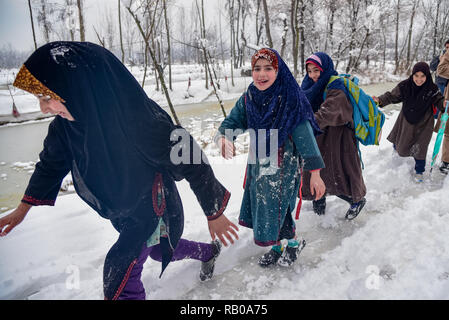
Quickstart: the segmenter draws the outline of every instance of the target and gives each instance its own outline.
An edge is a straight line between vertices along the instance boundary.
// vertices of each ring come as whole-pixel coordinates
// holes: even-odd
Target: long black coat
[[[143,237],[149,237],[154,231],[161,216],[167,225],[169,236],[169,246],[163,255],[163,269],[167,266],[182,234],[184,223],[182,203],[174,181],[185,179],[189,182],[208,220],[219,217],[226,207],[230,194],[216,179],[210,166],[206,160],[194,165],[193,159],[206,159],[189,133],[173,123],[169,115],[145,94],[141,86],[120,61],[109,51],[95,44],[83,42],[54,42],[45,45],[34,52],[21,69],[14,85],[37,95],[43,86],[64,100],[64,104],[74,118],[73,122],[58,116],[52,121],[41,154],[22,201],[34,205],[53,205],[63,178],[71,171],[76,191],[81,198],[103,217],[113,221],[115,227],[121,232],[118,221],[128,220],[142,229]],[[173,147],[184,145],[183,152],[196,150],[196,158],[193,152],[187,154],[188,163],[177,164],[173,162]],[[124,274],[118,274],[104,294],[117,289]]]

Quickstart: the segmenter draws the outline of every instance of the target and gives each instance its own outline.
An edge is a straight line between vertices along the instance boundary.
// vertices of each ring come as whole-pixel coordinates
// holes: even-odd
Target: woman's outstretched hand
[[[23,221],[26,215],[32,206],[24,203],[21,203],[13,212],[2,218],[0,218],[0,237],[4,237],[19,224]]]
[[[234,240],[232,234],[236,240],[239,240],[237,232],[239,230],[237,226],[229,220],[227,218],[223,213],[221,216],[214,220],[209,220],[208,222],[209,230],[212,240],[215,240],[217,236],[226,247],[228,245],[225,238],[229,240],[234,245]]]

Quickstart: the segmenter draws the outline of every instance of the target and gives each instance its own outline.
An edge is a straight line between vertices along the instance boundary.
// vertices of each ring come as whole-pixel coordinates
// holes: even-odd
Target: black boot
[[[448,162],[444,162],[443,160],[442,164],[439,169],[441,173],[445,174],[446,176],[449,172],[449,164]]]
[[[276,264],[280,257],[281,257],[282,253],[276,250],[272,249],[259,258],[259,265],[263,267],[268,267],[268,266]]]
[[[221,244],[222,243],[217,240],[216,240],[211,243],[213,246],[213,256],[210,260],[201,263],[200,278],[201,282],[212,278],[216,259],[219,255],[221,250]]]
[[[366,199],[364,198],[355,204],[352,204],[350,208],[347,212],[345,217],[346,217],[347,220],[351,220],[357,217],[360,212],[366,203]]]
[[[312,201],[313,207],[314,212],[318,215],[323,215],[325,214],[326,204],[326,198],[324,197],[318,200],[314,200]]]
[[[291,247],[292,246],[288,246],[285,250],[285,252],[281,258],[278,262],[279,265],[287,267],[290,266],[297,260],[298,256],[306,244],[306,240],[302,239],[297,246]]]

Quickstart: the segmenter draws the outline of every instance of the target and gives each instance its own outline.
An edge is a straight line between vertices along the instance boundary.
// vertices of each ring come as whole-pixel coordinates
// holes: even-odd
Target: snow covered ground
[[[412,159],[397,157],[386,139],[398,114],[398,105],[388,109],[380,147],[361,147],[365,168],[363,172],[368,191],[366,205],[361,214],[353,221],[343,219],[348,205],[336,197],[328,197],[326,216],[315,216],[310,202],[304,202],[297,226],[298,234],[308,242],[299,259],[291,268],[276,267],[262,270],[257,264],[258,257],[269,249],[258,247],[253,243],[252,230],[240,226],[239,239],[234,245],[223,249],[217,261],[214,279],[203,283],[198,278],[200,262],[188,260],[171,263],[160,280],[160,264],[149,259],[145,264],[142,279],[149,299],[384,299],[449,299],[449,203],[447,199],[449,179],[441,176],[437,170],[428,173],[435,134],[429,148],[425,183],[417,184],[412,181],[410,171],[414,164]],[[102,284],[103,263],[107,252],[119,236],[108,221],[102,219],[75,194],[59,196],[55,207],[36,207],[31,210],[25,221],[6,237],[0,239],[0,299],[103,299]],[[226,161],[217,156],[217,151],[210,142],[220,115],[201,121],[192,119],[189,129],[197,140],[203,145],[218,178],[232,194],[225,214],[236,223],[238,219],[246,157],[246,137],[239,138],[238,155],[235,159]],[[206,220],[187,182],[181,180],[178,184],[185,211],[185,223],[184,238],[206,242],[210,241]],[[204,101],[211,91],[206,91],[198,67],[186,67],[178,73],[174,87],[173,100],[176,105]],[[20,112],[32,112],[38,110],[33,96],[16,91],[16,102]],[[237,78],[235,88],[222,82],[225,99],[236,98],[249,83],[249,78]],[[5,93],[7,77],[4,73],[0,78],[0,114],[10,114],[8,98]],[[163,93],[155,93],[151,79],[145,89],[152,99],[164,105]],[[192,80],[191,92],[194,97],[184,99],[189,73]]]
[[[142,279],[150,299],[449,299],[449,204],[447,197],[449,182],[436,170],[430,175],[427,167],[426,180],[423,184],[415,184],[409,176],[414,160],[395,157],[386,136],[391,129],[398,114],[397,110],[388,112],[383,138],[379,147],[362,147],[363,159],[365,165],[364,176],[368,189],[367,204],[358,218],[348,222],[343,218],[348,206],[336,197],[329,197],[326,216],[316,216],[309,201],[304,204],[297,225],[298,232],[308,242],[296,264],[290,268],[276,267],[262,270],[257,264],[257,258],[268,249],[254,245],[251,230],[240,227],[240,239],[232,246],[223,249],[217,261],[215,275],[211,281],[201,283],[198,277],[200,262],[187,260],[170,264],[163,277],[159,280],[160,264],[149,259],[145,264]],[[5,238],[0,239],[0,299],[102,299],[102,271],[105,255],[117,238],[117,234],[108,221],[101,218],[76,196],[75,194],[58,197],[55,207],[34,207],[21,225]],[[217,177],[232,192],[231,200],[225,213],[232,221],[237,222],[242,194],[242,186],[246,155],[242,154],[226,162],[209,151],[210,159]],[[183,181],[178,183],[185,210],[185,238],[208,242],[209,237],[206,220],[187,182]]]

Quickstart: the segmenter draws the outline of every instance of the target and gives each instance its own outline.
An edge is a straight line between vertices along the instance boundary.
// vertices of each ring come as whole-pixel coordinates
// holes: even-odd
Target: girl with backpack
[[[443,102],[444,98],[438,88],[434,83],[431,76],[429,65],[424,62],[417,62],[412,69],[412,73],[407,79],[400,82],[393,90],[389,91],[378,97],[373,97],[380,107],[384,107],[390,104],[398,103],[402,102],[402,106],[401,111],[390,134],[386,139],[390,141],[400,157],[413,157],[415,161],[414,178],[416,182],[422,182],[425,169],[427,151],[432,136],[434,125],[433,107],[435,107],[444,112]]]
[[[301,176],[300,167],[311,174],[310,192],[318,199],[324,194],[325,187],[320,175],[320,170],[324,165],[314,137],[320,131],[315,121],[311,107],[287,66],[275,50],[264,48],[255,53],[252,58],[252,73],[253,81],[245,92],[237,102],[228,116],[220,125],[215,139],[224,158],[229,159],[236,153],[233,142],[239,131],[249,130],[251,140],[244,185],[244,192],[239,219],[240,225],[253,229],[255,243],[260,246],[272,246],[270,250],[259,259],[259,265],[265,267],[278,263],[284,266],[291,265],[296,259],[305,242],[297,239],[295,232],[295,225],[292,215],[300,186]],[[278,140],[274,148],[267,149],[268,153],[261,151],[261,146],[270,144],[276,132]],[[281,243],[283,239],[289,240],[285,251]],[[274,162],[266,161],[274,157]]]
[[[353,108],[342,80],[337,78],[328,85],[331,76],[337,75],[332,59],[325,52],[317,52],[309,57],[306,61],[307,73],[301,86],[312,106],[316,120],[323,134],[316,137],[317,143],[325,164],[325,168],[321,170],[321,175],[325,183],[327,195],[334,195],[348,202],[350,206],[346,213],[346,219],[350,220],[355,218],[360,213],[366,202],[366,188],[362,174],[361,162],[358,151],[357,143],[354,133]],[[314,200],[312,195],[308,193],[310,180],[310,175],[305,171],[303,195],[304,199],[313,201],[313,209],[316,214],[321,215],[325,214],[326,202],[325,196],[318,200]],[[327,89],[327,94],[325,100],[322,96]]]

